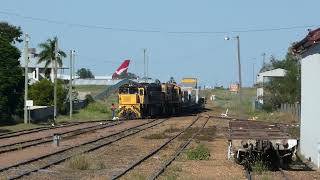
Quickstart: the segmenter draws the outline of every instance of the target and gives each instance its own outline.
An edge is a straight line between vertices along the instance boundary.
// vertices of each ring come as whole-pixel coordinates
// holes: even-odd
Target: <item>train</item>
[[[159,81],[149,83],[147,82],[143,82],[129,81],[129,82],[120,86],[118,90],[119,117],[125,119],[141,119],[151,117],[155,117],[165,115],[173,115],[181,113],[183,107],[192,104],[191,99],[191,95],[188,96],[188,92],[184,92],[181,87],[177,84],[173,82],[162,83]]]

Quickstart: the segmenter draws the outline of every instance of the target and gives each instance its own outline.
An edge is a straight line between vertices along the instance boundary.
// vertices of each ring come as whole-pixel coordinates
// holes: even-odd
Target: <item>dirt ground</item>
[[[0,155],[0,167],[4,167],[9,166],[18,162],[22,162],[26,160],[31,159],[35,157],[44,155],[55,152],[60,150],[65,149],[71,146],[83,143],[96,138],[110,134],[131,127],[135,126],[144,122],[134,120],[136,121],[125,122],[121,124],[115,126],[109,127],[95,131],[90,133],[86,133],[69,139],[62,139],[59,147],[54,147],[51,143],[47,143],[31,147],[16,151],[9,152],[1,154]],[[46,134],[51,133],[52,129],[49,133],[48,131]],[[42,132],[41,135],[45,134],[45,132]]]
[[[186,127],[193,121],[195,117],[175,117],[160,125],[137,134],[132,137],[121,140],[107,147],[102,148],[87,155],[92,167],[86,170],[75,170],[70,167],[70,162],[63,163],[37,173],[34,173],[24,179],[110,179],[130,164],[146,154],[166,141],[170,137],[174,135]],[[210,150],[210,156],[209,160],[188,160],[183,152],[168,168],[159,179],[245,179],[243,167],[235,164],[231,161],[227,160],[227,142],[225,138],[228,127],[228,122],[215,119],[210,119],[205,127],[209,130],[215,131],[214,135],[203,138],[203,137],[196,140],[189,145],[188,149],[196,146],[200,143],[205,145]],[[163,150],[156,154],[121,178],[122,179],[145,179],[149,176],[167,159],[172,155],[182,142],[183,143],[188,137],[183,137],[176,140]],[[195,123],[193,127],[199,127],[204,123],[204,119],[200,119]],[[102,167],[97,167],[97,164],[103,164]],[[162,134],[167,131],[171,133]]]
[[[70,160],[25,177],[24,179],[55,179],[84,180],[89,179],[94,180],[109,179],[121,172],[131,164],[147,154],[155,148],[159,146],[191,124],[196,116],[187,116],[185,117],[173,117],[163,123],[116,142],[80,157],[80,161]],[[227,137],[229,129],[229,120],[210,118],[205,128],[178,158],[171,164],[159,178],[165,180],[173,180],[177,179],[190,180],[205,180],[224,179],[239,180],[246,179],[244,167],[237,164],[232,160],[227,160],[227,152],[228,142]],[[169,158],[173,155],[182,143],[183,143],[195,132],[196,128],[201,126],[204,122],[205,118],[202,117],[193,125],[191,129],[174,140],[162,150],[120,178],[126,180],[140,180],[147,179],[151,175]],[[209,150],[210,155],[207,160],[189,160],[186,153],[200,145],[201,144]],[[299,171],[295,172],[291,171],[284,171],[290,179],[320,179],[320,175],[319,171]],[[69,141],[65,142],[64,146],[81,141],[106,134],[118,131],[122,128],[117,128],[106,131],[96,131],[100,133],[93,135],[85,135]],[[280,172],[272,172],[266,171],[261,174],[253,173],[253,179],[261,179],[265,180],[272,179],[284,179]],[[223,111],[220,109],[215,109],[211,107],[207,111],[202,113],[201,116],[214,115],[218,115]],[[36,148],[27,148],[29,154],[33,151],[37,151]],[[88,165],[82,170],[78,170],[79,166],[84,164]],[[4,161],[6,158],[0,156],[0,162]],[[131,123],[139,124],[139,120]],[[11,154],[11,158],[18,160]],[[47,147],[46,151],[52,151]]]

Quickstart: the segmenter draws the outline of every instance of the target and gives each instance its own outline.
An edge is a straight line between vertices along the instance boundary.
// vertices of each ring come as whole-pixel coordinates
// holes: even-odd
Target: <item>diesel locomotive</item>
[[[118,95],[119,105],[119,118],[132,119],[152,117],[163,115],[167,115],[176,114],[181,111],[182,95],[181,88],[174,83],[160,83],[159,81],[154,83],[140,83],[132,81],[119,87]]]

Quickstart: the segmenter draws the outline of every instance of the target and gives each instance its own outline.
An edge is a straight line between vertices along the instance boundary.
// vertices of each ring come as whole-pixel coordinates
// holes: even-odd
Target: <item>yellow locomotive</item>
[[[131,119],[151,117],[162,115],[167,115],[174,114],[180,112],[181,108],[181,91],[180,87],[175,84],[165,83],[161,84],[160,82],[154,83],[139,83],[130,81],[130,82],[119,87],[119,92],[118,96],[119,102],[119,114],[120,118]]]

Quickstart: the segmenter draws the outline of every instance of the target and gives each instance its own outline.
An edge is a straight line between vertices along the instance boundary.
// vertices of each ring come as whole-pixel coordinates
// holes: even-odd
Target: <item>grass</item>
[[[76,87],[75,85],[75,90],[79,92],[82,92],[89,93],[93,96],[97,95],[98,94],[103,91],[103,90],[107,88],[107,86],[105,85],[77,85]]]
[[[143,137],[143,138],[148,139],[165,139],[171,137],[167,135],[163,132],[161,133],[157,133],[148,135]]]
[[[242,88],[242,103],[240,104],[239,94],[236,94],[222,89],[206,90],[201,92],[208,100],[209,103],[211,103],[209,99],[211,95],[215,95],[216,98],[212,105],[217,113],[224,113],[228,108],[228,115],[231,117],[237,117],[253,119],[269,122],[295,123],[298,123],[295,117],[289,113],[278,112],[276,111],[270,113],[263,111],[259,110],[255,110],[254,105],[254,101],[256,97],[256,88]]]
[[[171,126],[169,126],[171,127],[167,129],[163,132],[166,133],[173,133],[181,131],[181,129]]]
[[[199,135],[195,137],[196,140],[201,141],[213,141],[214,137],[215,139],[216,133],[216,126],[209,126],[211,127],[204,128]]]
[[[251,167],[253,172],[258,174],[262,174],[264,172],[268,171],[268,167],[262,162],[264,161],[255,161],[255,162]]]
[[[216,132],[216,127],[214,126],[210,126],[212,127],[208,127],[201,130],[200,134],[195,137],[194,139],[197,141],[211,141],[215,138]],[[179,139],[184,140],[186,140],[190,138],[193,134],[197,133],[200,129],[200,127],[193,127],[195,128],[190,128],[185,131],[179,138]]]
[[[103,101],[96,101],[92,103],[91,103],[85,108],[78,111],[74,112],[73,117],[71,121],[84,121],[101,120],[105,120],[113,118],[112,117],[111,109],[111,105],[113,102],[116,106],[117,107],[118,100],[117,99],[117,94],[113,94]],[[57,117],[57,122],[70,122],[70,118],[69,115],[61,115]]]
[[[33,124],[29,124],[19,123],[21,124],[8,125],[4,126],[0,126],[0,133],[12,132],[17,131],[31,129],[44,126],[45,125]]]
[[[162,179],[170,180],[174,180],[178,179],[180,171],[181,172],[182,172],[182,168],[180,166],[174,165],[170,165],[168,169],[166,169],[163,175],[164,178]]]
[[[132,173],[132,176],[131,174],[130,179],[135,180],[146,180],[147,178],[141,174],[137,173]]]
[[[67,163],[68,167],[75,170],[88,170],[91,164],[91,159],[86,155],[79,155],[72,157]]]
[[[74,112],[73,116],[71,121],[83,121],[102,120],[111,119],[111,113],[110,106],[109,106],[105,103],[101,101],[97,101],[97,102],[90,103],[87,107],[78,111]],[[59,116],[56,121],[61,123],[64,122],[70,122],[70,120],[69,115],[65,115],[63,116]]]
[[[94,158],[86,154],[80,154],[82,155],[77,155],[69,159],[66,164],[68,165],[66,166],[74,170],[98,170],[105,169],[106,167],[103,161],[99,158]]]
[[[190,160],[209,160],[210,156],[210,152],[208,148],[203,144],[198,144],[196,148],[188,150],[186,153],[187,155],[187,159]]]

